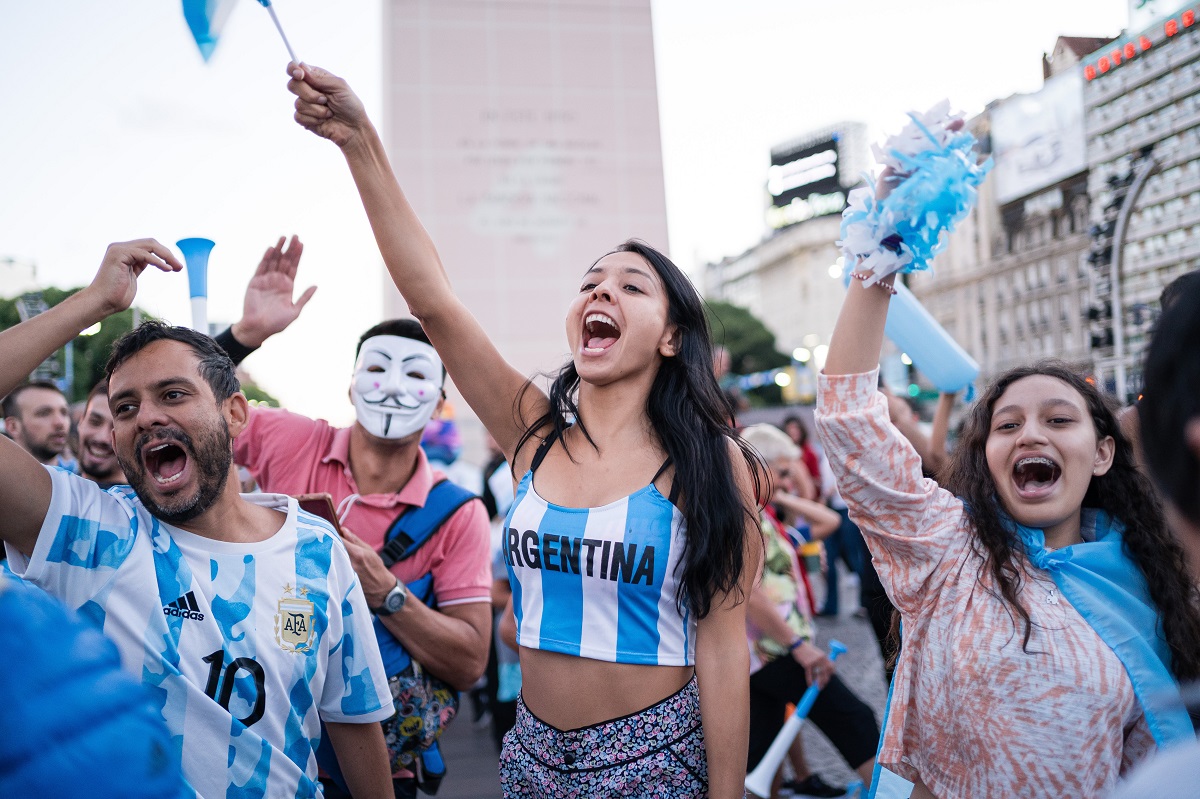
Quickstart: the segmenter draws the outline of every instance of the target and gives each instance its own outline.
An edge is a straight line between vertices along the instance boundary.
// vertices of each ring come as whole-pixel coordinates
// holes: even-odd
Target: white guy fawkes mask
[[[362,344],[350,391],[358,422],[372,435],[397,441],[419,431],[430,421],[440,399],[443,382],[442,362],[433,347],[421,341],[393,335],[382,335],[369,338]]]

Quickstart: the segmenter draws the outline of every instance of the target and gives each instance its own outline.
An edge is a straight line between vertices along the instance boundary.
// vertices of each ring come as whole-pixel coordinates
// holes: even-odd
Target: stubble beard
[[[202,430],[196,440],[178,428],[159,432],[157,436],[145,434],[139,438],[134,451],[140,454],[143,444],[155,437],[172,441],[183,449],[195,472],[198,484],[192,496],[174,498],[167,504],[160,504],[151,493],[154,479],[146,470],[141,458],[129,463],[118,454],[117,460],[129,483],[146,509],[157,519],[176,526],[194,519],[209,509],[223,492],[232,464],[232,442],[227,423],[222,419],[219,423]]]

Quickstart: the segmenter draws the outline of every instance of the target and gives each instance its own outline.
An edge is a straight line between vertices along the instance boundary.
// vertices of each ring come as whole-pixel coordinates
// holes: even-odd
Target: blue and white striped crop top
[[[626,497],[598,508],[569,508],[546,502],[533,488],[533,473],[542,458],[536,456],[532,468],[524,474],[507,517],[502,549],[512,589],[518,641],[521,646],[617,663],[652,665],[691,666],[695,663],[696,620],[686,608],[681,612],[676,603],[677,573],[687,529],[682,513],[651,484]]]

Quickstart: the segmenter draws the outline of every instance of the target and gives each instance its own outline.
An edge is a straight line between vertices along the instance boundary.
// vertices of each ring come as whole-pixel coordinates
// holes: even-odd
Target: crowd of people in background
[[[433,244],[403,194],[362,105],[344,81],[316,67],[289,66],[298,123],[338,146],[354,176],[386,266],[416,318],[382,321],[361,333],[348,381],[356,422],[344,429],[282,409],[251,406],[240,391],[234,368],[290,326],[313,293],[294,294],[303,247],[296,238],[269,247],[248,286],[242,319],[215,338],[151,321],[116,342],[102,380],[74,412],[56,383],[28,379],[40,363],[82,330],[131,305],[144,269],[180,270],[173,253],[152,239],[110,245],[92,284],[52,309],[0,333],[5,438],[0,441],[0,533],[7,557],[0,585],[0,638],[22,649],[4,686],[7,724],[0,747],[0,795],[407,797],[434,792],[448,768],[437,744],[466,691],[495,736],[506,797],[737,797],[809,686],[819,689],[808,717],[868,789],[896,779],[910,797],[1181,796],[1200,779],[1195,703],[1200,663],[1200,275],[1191,272],[1166,290],[1138,405],[1124,410],[1067,364],[1044,361],[1004,373],[963,410],[957,441],[948,440],[958,397],[943,393],[928,427],[878,379],[891,276],[875,287],[852,279],[823,370],[815,412],[742,427],[726,351],[713,343],[697,291],[667,256],[633,239],[587,265],[565,319],[572,356],[544,389],[509,365],[453,291]],[[860,610],[878,643],[890,700],[881,719],[843,679],[816,637],[822,617],[838,616],[844,580],[858,581]],[[844,796],[810,766],[799,738],[775,776],[771,795]],[[471,468],[444,388],[449,378],[487,431],[486,461]],[[51,711],[65,703],[94,709],[93,718]]]

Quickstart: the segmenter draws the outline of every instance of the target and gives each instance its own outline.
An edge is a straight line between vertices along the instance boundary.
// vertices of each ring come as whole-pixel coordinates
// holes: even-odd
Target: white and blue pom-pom
[[[909,272],[927,269],[934,256],[946,246],[941,233],[952,230],[977,201],[977,189],[992,167],[991,159],[979,164],[974,151],[976,140],[969,132],[951,130],[949,126],[962,117],[949,114],[949,101],[943,101],[924,114],[910,114],[910,121],[900,133],[889,138],[883,149],[875,148],[876,159],[902,177],[894,190],[882,201],[875,200],[875,182],[868,177],[867,186],[851,191],[843,216],[840,246],[856,271],[870,273],[867,285],[895,272]]]

